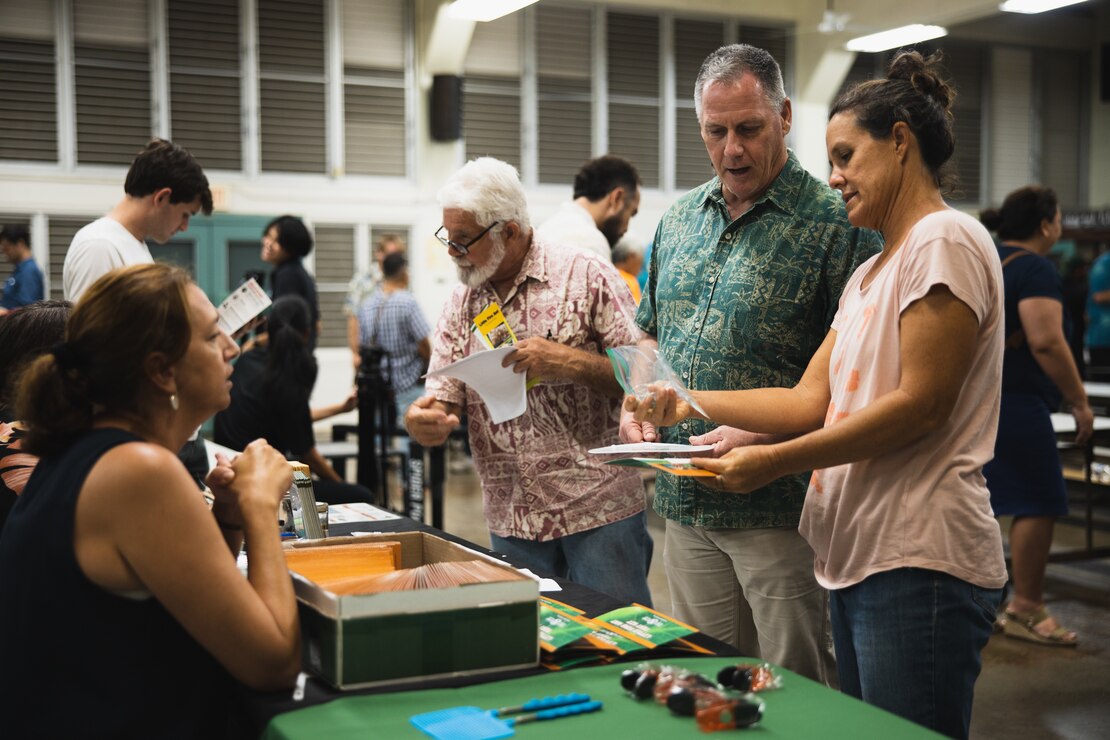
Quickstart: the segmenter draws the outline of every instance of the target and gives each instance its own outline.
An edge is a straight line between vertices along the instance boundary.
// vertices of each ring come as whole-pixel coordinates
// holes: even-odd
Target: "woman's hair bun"
[[[955,90],[942,79],[939,72],[941,54],[937,52],[926,58],[918,51],[905,51],[897,54],[891,62],[887,76],[890,80],[906,80],[918,93],[933,98],[945,111],[949,110],[955,99]]]
[[[1002,215],[999,209],[992,208],[982,210],[979,217],[982,224],[990,231],[996,231],[1001,224]]]

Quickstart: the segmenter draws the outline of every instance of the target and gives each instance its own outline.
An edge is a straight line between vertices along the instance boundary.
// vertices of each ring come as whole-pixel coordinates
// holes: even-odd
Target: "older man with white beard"
[[[616,269],[593,254],[534,238],[517,170],[493,158],[479,158],[468,163],[448,180],[437,197],[443,209],[443,227],[437,234],[457,266],[460,281],[445,306],[432,339],[431,370],[485,349],[473,327],[474,317],[497,303],[519,341],[503,363],[536,382],[528,391],[528,407],[524,415],[496,425],[478,394],[455,378],[429,377],[425,395],[411,405],[404,421],[412,438],[424,445],[441,445],[466,411],[475,466],[483,488],[485,514],[493,549],[536,571],[567,578],[627,602],[651,603],[646,579],[653,545],[646,529],[644,491],[639,475],[628,468],[604,465],[586,450],[610,444],[617,438],[622,393],[605,355],[606,348],[635,343],[641,334],[634,324],[635,306]]]

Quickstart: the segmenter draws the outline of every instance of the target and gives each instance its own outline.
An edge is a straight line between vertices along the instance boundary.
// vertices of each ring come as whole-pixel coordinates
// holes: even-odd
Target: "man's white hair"
[[[501,226],[508,221],[516,222],[525,233],[529,230],[530,224],[525,194],[516,169],[505,162],[489,157],[481,157],[468,162],[449,178],[437,194],[438,203],[443,208],[455,208],[472,214],[479,226],[486,227],[496,221],[501,223],[494,231],[500,231]]]

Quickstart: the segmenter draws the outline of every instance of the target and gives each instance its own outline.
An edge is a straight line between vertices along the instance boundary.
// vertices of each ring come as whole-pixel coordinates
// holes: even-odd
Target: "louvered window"
[[[142,0],[73,0],[76,143],[77,162],[83,164],[129,165],[151,136],[151,83],[147,4]]]
[[[1037,54],[1035,68],[1038,74],[1040,123],[1040,182],[1054,189],[1063,208],[1074,208],[1087,205],[1081,200],[1080,175],[1080,142],[1082,138],[1082,101],[1087,89],[1086,66],[1088,62],[1084,55],[1060,51],[1042,51]]]
[[[787,29],[780,27],[768,27],[748,24],[741,22],[738,37],[739,42],[751,45],[766,50],[775,59],[779,66],[784,80],[784,85],[788,86],[791,75],[788,35]],[[786,91],[789,95],[789,86]]]
[[[983,79],[984,70],[982,48],[977,46],[951,46],[943,48],[944,63],[950,83],[955,87],[957,94],[952,108],[955,139],[955,151],[949,166],[956,179],[955,187],[949,197],[954,201],[977,204],[981,199],[981,158]]]
[[[465,139],[467,159],[482,156],[493,156],[521,169],[521,95],[520,14],[511,14],[491,22],[476,24],[464,67],[465,71],[463,95],[463,134]]]
[[[713,170],[702,139],[695,111],[694,88],[698,73],[706,57],[724,44],[724,24],[720,22],[680,19],[676,19],[674,24],[675,98],[676,103],[675,186],[679,189],[692,188],[705,182],[713,176]]]
[[[168,0],[169,66],[171,134],[175,142],[189,150],[206,169],[240,170],[242,166],[241,158],[239,20],[238,3],[225,0]]]
[[[537,150],[538,178],[540,182],[567,185],[571,183],[583,163],[593,156],[592,139],[592,10],[588,8],[551,6],[541,3],[536,10],[537,102]]]
[[[1030,113],[1033,109],[1032,54],[1029,50],[996,46],[992,51],[991,72],[992,107],[991,122],[991,189],[989,203],[1000,204],[1009,192],[1033,181],[1031,150],[1033,141]]]
[[[344,0],[342,7],[343,22],[345,170],[349,174],[404,176],[408,173],[408,143],[406,135],[405,61],[408,37],[405,4],[400,0]]]
[[[271,171],[322,173],[326,171],[325,32],[323,0],[257,0],[258,28],[261,170]]]
[[[607,18],[608,88],[609,98],[609,152],[629,159],[637,168],[644,187],[658,187],[660,168],[660,22],[658,16],[617,13],[609,12]]]
[[[80,229],[96,219],[87,217],[53,217],[49,218],[47,227],[48,231],[49,268],[48,272],[50,291],[49,299],[64,299],[63,284],[63,267],[66,254],[74,236]]]
[[[55,72],[52,3],[28,3],[22,0],[0,0],[0,90],[4,90],[4,98],[0,107],[0,160],[57,161],[57,114],[55,100]]]
[[[343,309],[349,282],[355,271],[354,250],[354,229],[350,226],[315,226],[315,277],[323,329],[319,342],[320,347],[343,347],[347,345],[346,316]]]

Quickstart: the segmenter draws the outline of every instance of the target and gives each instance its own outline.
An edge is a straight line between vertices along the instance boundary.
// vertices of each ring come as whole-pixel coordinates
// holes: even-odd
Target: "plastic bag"
[[[651,392],[653,387],[665,387],[674,389],[679,398],[683,400],[704,417],[708,416],[696,401],[666,360],[656,349],[633,345],[606,349],[617,380],[626,394],[641,400],[647,397]]]

